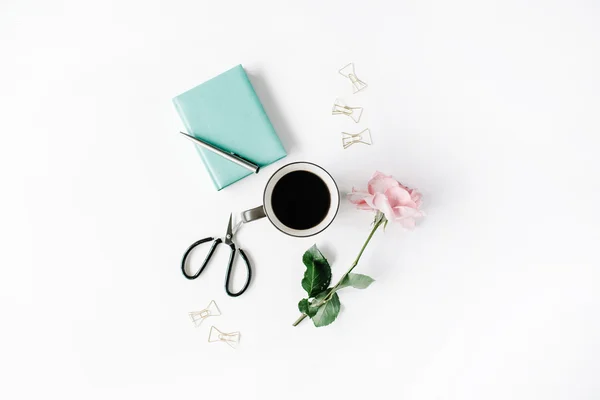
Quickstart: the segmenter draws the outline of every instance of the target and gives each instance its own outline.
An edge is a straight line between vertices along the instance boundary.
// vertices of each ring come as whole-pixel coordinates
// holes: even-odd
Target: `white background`
[[[600,7],[596,1],[280,1],[55,1],[3,0],[0,4],[0,175],[3,188],[0,212],[0,325],[0,397],[4,399],[38,398],[121,399],[333,399],[378,398],[419,399],[599,399],[600,391],[599,203]],[[222,289],[227,253],[223,247],[200,279],[189,282],[179,274],[182,251],[195,239],[224,233],[229,213],[259,205],[264,182],[280,166],[297,159],[317,162],[334,175],[343,193],[364,185],[377,168],[424,192],[427,217],[412,233],[393,228],[377,234],[356,271],[372,275],[377,281],[369,289],[341,291],[342,311],[334,325],[316,330],[308,320],[295,329],[304,251],[316,241],[333,264],[336,278],[347,268],[367,235],[372,216],[343,203],[334,225],[315,238],[295,239],[282,235],[265,220],[243,227],[236,240],[250,254],[256,273],[251,288],[240,298],[228,298]],[[242,62],[290,156],[219,193],[214,190],[191,143],[175,134],[181,127],[170,98]],[[366,109],[359,126],[329,112],[337,96]],[[241,347],[235,351],[221,343],[206,343],[210,324],[227,331],[242,331]],[[214,298],[224,314],[195,330],[186,312],[203,308]],[[369,89],[355,96],[337,70],[352,60]],[[341,149],[340,131],[372,130],[374,145]]]

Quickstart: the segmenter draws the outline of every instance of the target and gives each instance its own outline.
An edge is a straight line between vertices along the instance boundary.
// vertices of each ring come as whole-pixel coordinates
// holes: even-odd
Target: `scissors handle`
[[[229,286],[230,282],[231,274],[236,253],[236,247],[234,243],[228,243],[231,249],[225,284],[225,289],[227,294],[232,297],[236,297],[239,296],[245,292],[249,285],[251,280],[252,274],[250,263],[246,255],[242,249],[238,249],[239,253],[241,257],[244,261],[246,265],[247,271],[247,279],[245,283],[243,288],[239,291],[234,293],[229,290]]]
[[[183,256],[181,264],[181,269],[183,274],[187,279],[192,280],[197,278],[201,274],[208,264],[216,248],[222,241],[220,238],[215,239],[212,237],[209,237],[202,239],[195,242],[187,249]],[[187,273],[185,268],[187,259],[192,250],[198,246],[209,241],[214,241],[199,270],[195,274],[191,275]]]

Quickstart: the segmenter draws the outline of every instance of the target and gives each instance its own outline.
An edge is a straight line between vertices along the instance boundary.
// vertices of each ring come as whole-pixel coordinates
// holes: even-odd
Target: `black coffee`
[[[313,173],[306,171],[293,171],[283,176],[276,184],[273,190],[271,201],[274,213],[279,220],[285,225],[290,228],[298,230],[303,230],[311,228],[319,224],[326,216],[330,207],[331,199],[328,187],[322,179]]]

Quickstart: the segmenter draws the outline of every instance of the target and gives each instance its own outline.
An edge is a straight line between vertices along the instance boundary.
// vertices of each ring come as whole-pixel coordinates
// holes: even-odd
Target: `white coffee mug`
[[[340,197],[338,187],[331,175],[321,167],[315,164],[307,162],[295,162],[283,166],[272,175],[265,187],[263,197],[263,205],[243,212],[242,219],[244,223],[250,222],[265,217],[280,231],[291,236],[298,237],[306,237],[318,234],[328,227],[333,221],[338,211],[340,203]],[[317,176],[322,182],[329,193],[330,203],[322,220],[314,225],[303,229],[296,229],[287,225],[279,219],[275,211],[272,203],[274,190],[281,190],[276,188],[281,179],[285,177],[289,174],[298,171],[303,171],[311,173]],[[310,193],[310,186],[305,189]],[[310,207],[310,204],[306,204],[305,207]],[[320,186],[318,182],[314,182]]]

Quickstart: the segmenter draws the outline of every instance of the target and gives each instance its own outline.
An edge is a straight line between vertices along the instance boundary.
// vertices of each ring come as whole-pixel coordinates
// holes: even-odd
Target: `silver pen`
[[[209,143],[183,132],[179,132],[183,135],[198,145],[223,157],[253,172],[254,173],[258,173],[260,167],[257,165],[233,153],[219,148]]]

